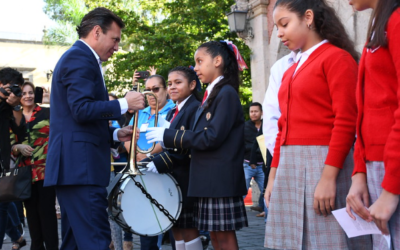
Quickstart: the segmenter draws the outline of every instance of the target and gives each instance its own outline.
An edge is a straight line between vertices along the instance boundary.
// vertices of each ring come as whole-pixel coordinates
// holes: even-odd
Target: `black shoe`
[[[22,224],[19,224],[18,227],[17,227],[22,237],[24,234],[24,230]]]
[[[25,239],[23,237],[22,240],[15,242],[13,242],[11,250],[18,250],[25,246],[27,245],[25,244],[27,244]]]

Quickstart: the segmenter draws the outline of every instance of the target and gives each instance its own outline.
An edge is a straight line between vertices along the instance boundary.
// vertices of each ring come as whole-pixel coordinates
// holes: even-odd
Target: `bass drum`
[[[146,191],[176,220],[180,215],[182,207],[182,195],[179,186],[174,178],[168,174],[158,174],[151,172],[144,171],[144,175],[131,176],[125,173],[110,194],[109,199],[109,216],[120,225],[123,230],[142,236],[155,236],[163,233],[169,230],[173,225],[169,218],[155,205],[146,196],[133,180],[141,184]]]

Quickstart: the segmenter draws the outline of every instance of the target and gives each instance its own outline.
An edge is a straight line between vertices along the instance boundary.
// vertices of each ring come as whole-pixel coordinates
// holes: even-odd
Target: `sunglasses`
[[[154,93],[158,93],[160,89],[161,88],[165,88],[163,87],[154,87],[150,89],[144,89],[144,91],[150,91]]]

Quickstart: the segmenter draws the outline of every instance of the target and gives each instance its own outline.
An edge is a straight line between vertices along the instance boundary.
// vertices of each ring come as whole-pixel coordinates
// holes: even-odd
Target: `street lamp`
[[[239,6],[235,5],[233,10],[229,13],[227,14],[229,27],[231,32],[236,32],[239,37],[245,40],[250,40],[255,37],[254,36],[252,31],[252,27],[250,25],[248,17],[248,11],[249,7],[247,7],[247,10],[238,10],[238,7]]]
[[[236,9],[231,12],[227,14],[229,27],[231,32],[242,32],[244,31],[246,27],[247,15],[247,11],[241,11]]]

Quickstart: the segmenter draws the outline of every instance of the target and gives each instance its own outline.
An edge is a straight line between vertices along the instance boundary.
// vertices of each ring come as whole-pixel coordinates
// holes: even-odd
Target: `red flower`
[[[49,125],[47,125],[43,127],[39,130],[37,130],[41,133],[45,134],[49,134]]]

